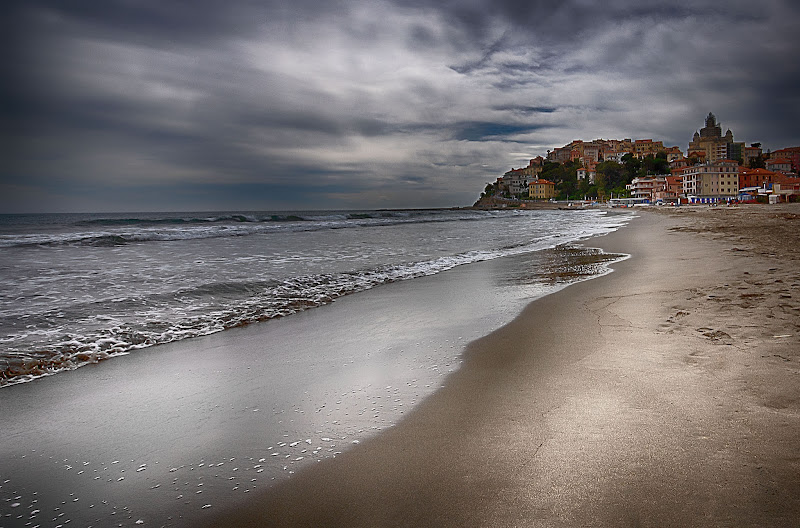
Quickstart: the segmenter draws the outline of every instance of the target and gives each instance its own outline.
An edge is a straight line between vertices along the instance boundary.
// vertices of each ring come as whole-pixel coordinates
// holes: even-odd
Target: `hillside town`
[[[542,201],[571,200],[618,205],[657,204],[733,203],[752,202],[772,203],[797,201],[800,196],[800,147],[790,147],[764,152],[761,144],[736,141],[730,128],[723,134],[721,125],[713,113],[709,113],[702,128],[694,132],[685,153],[677,146],[665,146],[663,142],[650,139],[598,139],[591,141],[576,140],[547,152],[547,156],[531,159],[527,167],[510,170],[486,187],[475,205],[479,207],[526,207]]]

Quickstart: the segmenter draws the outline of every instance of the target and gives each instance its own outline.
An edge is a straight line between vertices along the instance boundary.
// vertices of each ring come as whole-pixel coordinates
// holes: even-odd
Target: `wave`
[[[234,214],[203,217],[166,217],[162,218],[140,217],[116,218],[101,218],[82,220],[75,222],[75,226],[130,226],[141,225],[145,226],[172,225],[212,224],[229,222],[238,223],[280,222],[287,221],[306,221],[303,216],[292,214],[285,215],[277,214],[270,214],[266,216],[258,215]]]
[[[554,247],[558,244],[558,236],[548,236],[532,242],[494,250],[472,251],[425,261],[383,266],[341,273],[298,276],[282,280],[276,280],[209,283],[168,293],[153,294],[142,299],[117,299],[94,303],[91,307],[73,305],[68,321],[81,313],[92,313],[95,325],[80,333],[57,326],[49,328],[38,336],[39,344],[27,349],[9,347],[0,362],[0,386],[18,383],[97,362],[142,348],[210,334],[236,327],[287,316],[312,308],[328,304],[343,296],[367,290],[384,284],[437,274],[461,265]],[[128,321],[114,319],[114,313],[126,304],[151,307],[146,317]],[[42,320],[55,321],[51,314],[42,314]],[[10,336],[19,342],[24,342],[26,336]]]
[[[587,212],[581,221],[571,224],[585,214],[569,213],[560,227],[544,228],[540,221],[519,223],[506,239],[504,230],[515,223],[486,223],[493,247],[477,250],[466,249],[482,245],[477,242],[458,246],[460,252],[438,257],[407,257],[409,262],[377,265],[349,271],[323,273],[333,267],[311,267],[293,277],[271,278],[257,271],[242,273],[240,277],[215,282],[212,274],[190,274],[196,284],[169,291],[161,287],[122,293],[125,289],[111,289],[105,298],[86,296],[52,304],[44,301],[31,305],[19,305],[8,296],[4,323],[10,332],[0,338],[0,386],[19,383],[100,361],[146,347],[214,333],[227,329],[281,317],[333,302],[340,297],[389,283],[440,273],[460,265],[542,250],[613,230],[626,222],[622,217],[600,221],[597,213]],[[414,223],[479,220],[499,216],[530,215],[530,212],[416,211],[350,211],[318,213],[301,217],[293,214],[263,214],[259,222],[251,214],[246,221],[232,220],[233,215],[225,215],[225,222],[197,222],[188,229],[184,226],[141,226],[43,235],[44,239],[29,237],[28,244],[115,246],[147,241],[153,236],[163,240],[210,236],[214,230],[226,230],[225,236],[244,235],[269,229],[329,229],[410,222]],[[545,276],[545,269],[531,270],[533,281]],[[454,232],[472,232],[472,225],[458,227]],[[569,275],[558,265],[560,276]],[[496,235],[502,232],[503,244]]]
[[[416,211],[369,211],[306,213],[277,213],[225,214],[214,216],[127,217],[123,218],[109,217],[82,219],[59,231],[48,233],[29,233],[8,235],[0,235],[0,247],[54,247],[73,246],[110,247],[136,243],[188,240],[252,235],[291,231],[310,231],[347,228],[360,228],[400,224],[482,220],[498,214],[494,212],[463,210],[420,210]]]

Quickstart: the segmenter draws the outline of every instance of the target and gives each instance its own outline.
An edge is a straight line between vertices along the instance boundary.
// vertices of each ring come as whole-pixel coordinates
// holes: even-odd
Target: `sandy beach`
[[[644,211],[630,225],[606,237],[590,240],[585,245],[633,255],[613,265],[614,273],[572,286],[530,304],[513,322],[469,345],[461,368],[447,378],[445,386],[423,402],[398,425],[340,455],[307,468],[229,511],[217,510],[216,526],[800,526],[800,293],[800,206],[768,206],[660,208]]]

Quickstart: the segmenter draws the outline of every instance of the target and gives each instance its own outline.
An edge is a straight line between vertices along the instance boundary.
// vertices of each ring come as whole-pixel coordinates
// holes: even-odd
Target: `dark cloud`
[[[499,111],[509,111],[522,114],[531,115],[540,113],[547,114],[554,113],[557,109],[556,107],[530,106],[508,104],[495,106],[492,108]]]
[[[522,133],[526,133],[546,127],[531,124],[525,125],[516,125],[503,122],[468,122],[456,124],[456,129],[455,138],[459,140],[474,141],[479,141],[492,138],[512,136]]]
[[[0,21],[3,56],[0,86],[4,163],[0,176],[0,211],[130,208],[307,208],[458,205],[471,202],[484,184],[518,163],[577,137],[652,137],[684,148],[710,110],[740,139],[774,148],[800,144],[795,124],[800,110],[797,92],[800,6],[788,0],[714,2],[707,0],[688,2],[613,0],[608,2],[495,0],[352,0],[112,1],[29,0],[3,3]]]

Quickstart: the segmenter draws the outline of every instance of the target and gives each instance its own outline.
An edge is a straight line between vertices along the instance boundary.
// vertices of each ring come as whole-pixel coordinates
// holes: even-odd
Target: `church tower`
[[[705,120],[705,125],[700,131],[695,133],[688,149],[689,156],[693,153],[705,153],[705,161],[714,162],[720,160],[729,158],[729,154],[734,146],[734,141],[733,134],[729,128],[723,137],[721,125],[717,121],[716,116],[710,111]]]

